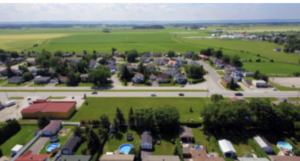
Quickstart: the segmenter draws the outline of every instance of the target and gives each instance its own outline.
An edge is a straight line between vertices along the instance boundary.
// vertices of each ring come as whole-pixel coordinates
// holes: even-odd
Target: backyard
[[[178,133],[166,134],[158,132],[156,132],[155,134],[154,132],[153,139],[155,140],[155,144],[153,144],[153,150],[152,155],[173,155],[176,144],[173,144],[172,142],[173,138],[174,140],[178,137]],[[159,146],[156,142],[157,139],[160,139],[161,144]]]

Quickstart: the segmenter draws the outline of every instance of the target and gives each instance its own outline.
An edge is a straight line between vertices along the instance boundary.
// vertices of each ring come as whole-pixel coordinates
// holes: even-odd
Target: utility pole
[[[8,97],[7,92],[5,92],[7,97],[7,101],[8,99]]]

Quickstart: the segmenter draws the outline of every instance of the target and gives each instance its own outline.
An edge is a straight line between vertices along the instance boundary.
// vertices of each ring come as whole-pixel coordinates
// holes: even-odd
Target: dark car
[[[184,85],[179,86],[182,87],[184,87]]]
[[[97,94],[97,91],[93,91],[92,94]]]
[[[184,96],[184,94],[183,93],[179,93],[179,96]]]
[[[235,93],[235,96],[243,96],[243,94],[241,93]]]

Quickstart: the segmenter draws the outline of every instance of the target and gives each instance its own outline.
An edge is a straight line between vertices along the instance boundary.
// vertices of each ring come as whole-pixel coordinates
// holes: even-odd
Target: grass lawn
[[[251,80],[256,80],[252,77],[242,77],[245,78],[251,82],[253,81]]]
[[[67,84],[64,83],[58,84],[59,83],[55,84],[55,87],[67,87]]]
[[[9,99],[24,99],[24,97],[9,97]]]
[[[156,141],[154,145],[153,143],[154,151],[153,150],[152,155],[173,155],[176,145],[176,144],[171,143],[172,139],[176,139],[176,137],[178,137],[177,133],[173,133],[172,135],[168,134],[165,134],[157,132],[157,133],[154,134],[153,139],[158,140],[156,139],[160,139],[161,140],[161,144],[159,145],[156,144]]]
[[[52,96],[48,99],[63,99],[67,97],[52,97]]]
[[[287,98],[293,101],[300,101],[300,96],[299,98],[289,97]]]
[[[0,85],[8,81],[7,80],[7,79],[3,80],[0,80]]]
[[[140,83],[135,83],[134,86],[139,87],[151,87],[150,84]],[[129,83],[131,83],[130,81]]]
[[[199,141],[200,142],[206,146],[207,150],[207,151],[211,151],[213,147],[215,150],[215,148],[212,143],[209,143],[211,142],[206,140],[207,135],[204,134],[204,130],[202,130],[198,128],[191,128],[194,136],[195,143],[196,145]]]
[[[24,83],[18,84],[7,83],[2,85],[2,87],[17,87],[26,86],[27,84],[25,81]]]
[[[220,70],[215,71],[220,75],[223,76],[221,75],[225,75],[224,71]]]
[[[235,89],[231,89],[223,85],[225,84],[221,83],[220,83],[226,90],[233,91],[245,91],[241,88],[237,87]]]
[[[120,131],[118,133],[114,134],[114,136],[111,140],[111,137],[109,136],[104,146],[103,150],[103,154],[105,154],[107,152],[114,152],[114,151],[119,149],[119,147],[123,144],[128,143],[132,145],[137,144],[133,147],[137,149],[140,147],[141,141],[141,136],[134,130],[130,129],[126,127],[122,127]],[[128,133],[132,134],[134,138],[133,141],[127,141],[126,136],[127,136],[127,132]]]
[[[80,82],[77,87],[92,87],[95,85],[92,83],[84,83]],[[71,86],[66,85],[68,84],[63,83],[59,84],[56,84],[55,87],[73,87]],[[110,84],[104,85],[105,86],[111,86],[111,82]]]
[[[248,71],[255,73],[258,69],[259,71],[259,72],[264,74],[278,76],[293,76],[291,75],[295,72],[299,72],[300,65],[289,64],[276,62],[272,63],[273,62],[243,62],[243,68]],[[300,56],[299,58],[296,60],[299,60]]]
[[[269,80],[269,84],[272,84],[274,87],[275,88],[278,90],[283,91],[297,91],[300,89],[291,87],[282,86],[273,82],[270,82]]]
[[[158,83],[158,86],[161,87],[168,87],[171,86],[169,87],[179,86],[177,87],[181,86],[181,84],[175,83],[176,84],[168,83]]]
[[[34,132],[37,128],[38,129],[37,125],[22,125],[21,128],[21,130],[5,142],[0,146],[2,150],[4,156],[10,157],[11,153],[11,149],[17,144],[19,144],[25,146],[34,136]]]
[[[271,101],[271,102],[279,100],[277,98],[273,97],[260,97],[260,99],[265,100],[267,99]],[[255,97],[245,97],[243,98],[249,102],[252,98],[257,98]]]
[[[64,136],[57,135],[59,136],[59,141],[57,142],[55,142],[60,144],[60,150],[66,142],[73,133],[72,128],[73,130],[74,126],[63,126],[62,130],[63,129],[70,129],[66,135]],[[39,155],[40,154],[48,154],[46,150],[46,147],[51,144],[49,139],[48,142],[44,145],[40,151]],[[55,156],[53,155],[51,158],[52,158]]]
[[[189,119],[193,119],[198,122],[200,116],[199,115],[201,108],[205,105],[211,102],[209,98],[191,98],[187,97],[183,98],[168,98],[152,97],[154,98],[148,97],[132,98],[120,97],[112,98],[98,97],[96,98],[92,97],[88,97],[87,100],[88,104],[83,103],[79,109],[69,121],[79,121],[82,119],[98,119],[103,114],[109,115],[108,116],[111,121],[115,115],[117,106],[123,111],[124,115],[126,120],[127,119],[130,108],[137,108],[150,107],[154,108],[162,106],[167,105],[173,106],[177,108],[180,114],[180,121],[184,122],[185,120]],[[190,108],[192,108],[193,112],[190,112]]]
[[[26,90],[28,89],[20,90],[4,90],[0,89],[0,92],[91,92],[95,91],[100,92],[206,92],[209,90],[205,90],[187,89],[183,89],[177,88],[179,89],[168,89],[164,90],[156,89],[158,90],[152,89],[148,90],[139,90],[135,89],[131,90],[67,90],[48,90]]]
[[[44,84],[33,84],[28,87],[43,87],[47,85],[48,83]]]

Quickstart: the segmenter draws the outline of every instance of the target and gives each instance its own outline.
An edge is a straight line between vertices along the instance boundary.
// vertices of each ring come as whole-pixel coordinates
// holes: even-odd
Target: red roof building
[[[201,53],[198,57],[205,60],[208,60],[210,58],[207,56],[202,54]]]
[[[28,107],[23,109],[21,112],[23,118],[37,118],[41,116],[42,115],[44,115],[50,118],[69,118],[73,113],[76,109],[76,101],[51,101],[39,102],[35,101],[32,105],[28,106]]]
[[[32,152],[33,151],[29,150],[26,152],[21,156],[14,161],[47,161],[49,160],[49,156],[51,155],[43,154],[32,154]]]

